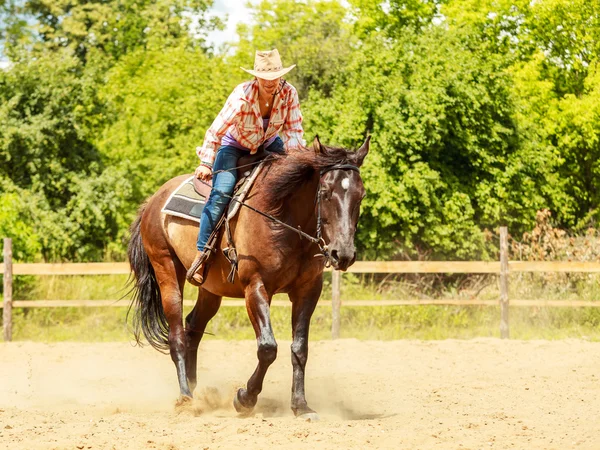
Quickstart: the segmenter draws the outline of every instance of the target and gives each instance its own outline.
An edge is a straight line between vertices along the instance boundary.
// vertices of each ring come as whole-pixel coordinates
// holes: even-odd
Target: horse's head
[[[348,154],[347,163],[334,164],[323,169],[320,183],[322,232],[324,240],[328,245],[332,266],[336,269],[345,271],[356,260],[356,251],[354,243],[354,238],[359,216],[361,202],[366,193],[362,181],[359,170],[369,150],[370,136],[369,136],[357,152]],[[313,145],[315,152],[327,151],[316,136]]]

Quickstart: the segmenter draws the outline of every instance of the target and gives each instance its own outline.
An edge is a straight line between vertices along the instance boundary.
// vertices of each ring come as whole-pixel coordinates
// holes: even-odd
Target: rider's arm
[[[291,90],[288,99],[287,107],[288,111],[287,116],[282,131],[282,139],[286,149],[297,148],[303,146],[303,132],[302,123],[303,119],[301,114],[298,96],[296,89],[290,86]]]
[[[222,137],[226,134],[227,130],[235,123],[241,111],[242,99],[241,101],[239,86],[232,93],[227,100],[223,108],[219,113],[210,127],[206,132],[204,142],[202,146],[196,148],[196,153],[200,158],[202,164],[211,168],[215,159],[217,150],[221,142]]]

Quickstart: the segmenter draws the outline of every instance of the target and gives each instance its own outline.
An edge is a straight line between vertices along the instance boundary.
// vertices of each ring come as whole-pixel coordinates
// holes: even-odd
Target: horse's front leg
[[[305,368],[308,356],[308,341],[310,321],[321,293],[322,289],[322,276],[312,283],[306,284],[289,294],[292,304],[292,319],[293,341],[291,347],[291,354],[293,369],[293,374],[291,408],[296,417],[302,418],[310,421],[314,421],[318,420],[318,416],[315,411],[308,407],[305,395]]]
[[[248,413],[253,409],[257,402],[258,395],[262,390],[264,378],[268,368],[275,360],[277,355],[277,344],[273,332],[270,319],[270,298],[261,280],[257,276],[257,279],[252,281],[245,289],[245,294],[247,311],[255,332],[258,348],[257,354],[258,360],[258,364],[253,374],[248,381],[246,389],[240,388],[237,393],[234,399],[234,406],[237,411],[241,413]]]

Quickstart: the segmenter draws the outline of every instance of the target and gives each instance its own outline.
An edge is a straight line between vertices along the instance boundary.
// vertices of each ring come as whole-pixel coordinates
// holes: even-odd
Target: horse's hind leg
[[[186,338],[187,352],[185,361],[187,377],[190,389],[192,394],[197,384],[197,355],[198,347],[208,323],[217,312],[221,303],[221,297],[213,294],[201,288],[199,288],[197,301],[193,309],[186,318],[186,327],[185,332]]]
[[[234,399],[234,406],[239,413],[247,413],[251,411],[256,404],[258,395],[262,390],[264,378],[268,368],[274,361],[277,355],[277,346],[271,325],[270,318],[270,299],[261,280],[257,280],[246,287],[245,297],[248,314],[253,326],[257,340],[258,348],[257,354],[258,358],[258,366],[248,381],[246,389],[239,389]]]
[[[161,293],[163,310],[169,326],[169,344],[171,357],[176,367],[180,389],[181,401],[193,398],[187,380],[185,359],[186,357],[186,341],[183,323],[183,306],[182,297],[185,280],[185,269],[180,262],[169,255],[158,259],[158,262],[152,262]]]

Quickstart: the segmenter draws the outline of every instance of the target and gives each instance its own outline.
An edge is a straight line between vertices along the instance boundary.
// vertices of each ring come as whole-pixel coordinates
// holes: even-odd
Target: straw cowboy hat
[[[286,68],[283,68],[280,56],[277,48],[270,51],[256,51],[255,55],[254,70],[251,70],[241,67],[241,69],[258,78],[269,80],[273,80],[281,77],[293,69],[296,65],[292,65]]]

